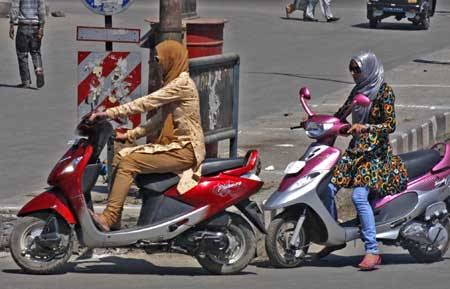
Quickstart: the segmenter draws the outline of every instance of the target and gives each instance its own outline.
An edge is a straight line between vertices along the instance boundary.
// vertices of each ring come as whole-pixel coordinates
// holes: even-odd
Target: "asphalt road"
[[[415,91],[400,87],[398,91],[403,92],[402,104],[450,105],[446,86],[449,82],[444,68],[435,69],[411,64],[413,59],[450,47],[450,2],[439,1],[436,15],[429,31],[414,30],[409,23],[389,19],[376,30],[368,29],[365,13],[365,0],[347,0],[335,1],[335,14],[343,19],[333,25],[322,21],[314,23],[283,19],[285,1],[254,0],[250,1],[226,0],[199,0],[199,15],[206,17],[221,17],[230,20],[226,25],[224,51],[238,53],[241,57],[241,89],[240,122],[244,134],[251,129],[255,132],[241,142],[243,150],[263,143],[280,144],[291,142],[293,137],[279,134],[279,129],[290,125],[298,116],[289,115],[285,120],[280,117],[284,111],[298,110],[297,91],[299,86],[306,85],[312,89],[316,103],[330,102],[334,105],[340,101],[332,94],[351,86],[351,78],[347,71],[350,56],[362,49],[372,49],[383,61],[388,75],[397,81],[435,85],[433,94],[427,94],[422,86],[408,104],[408,94]],[[52,0],[51,11],[61,10],[66,13],[66,18],[49,18],[43,45],[43,53],[47,84],[42,90],[23,90],[11,87],[19,82],[13,41],[7,39],[8,19],[0,19],[0,96],[3,102],[0,108],[0,205],[19,205],[44,186],[49,170],[67,148],[67,141],[71,139],[76,121],[76,50],[103,50],[102,45],[75,42],[75,25],[103,25],[103,18],[90,13],[80,1]],[[341,257],[331,257],[326,261],[291,270],[277,270],[267,267],[266,262],[257,262],[240,275],[225,277],[209,276],[190,259],[138,258],[128,260],[118,257],[109,257],[77,264],[67,274],[55,276],[32,276],[22,274],[9,257],[0,259],[0,272],[1,288],[163,288],[335,288],[374,288],[437,289],[450,287],[450,266],[449,255],[441,262],[428,265],[416,264],[404,251],[385,249],[385,263],[377,272],[363,273],[353,267],[360,259],[361,250],[343,251]],[[158,15],[156,1],[136,1],[127,12],[113,17],[114,26],[137,27],[145,31],[149,28],[143,18]],[[269,160],[293,159],[293,151],[278,148],[267,152]],[[116,49],[139,50],[136,46],[118,45]],[[413,117],[423,111],[409,109],[408,113]],[[408,76],[400,79],[397,74]],[[435,72],[426,74],[425,70]]]
[[[351,78],[347,71],[348,61],[351,55],[362,49],[372,49],[383,61],[388,71],[419,56],[450,46],[449,28],[450,18],[450,2],[439,1],[436,15],[432,20],[432,28],[428,31],[415,30],[410,24],[404,21],[398,23],[391,18],[377,30],[368,29],[365,13],[365,1],[357,0],[335,1],[335,14],[343,19],[336,23],[325,23],[318,13],[319,23],[306,23],[295,18],[299,13],[291,20],[283,19],[285,1],[256,0],[252,1],[225,1],[209,0],[199,2],[199,15],[205,17],[219,17],[228,19],[225,30],[225,41],[224,52],[235,52],[241,55],[240,123],[242,127],[265,115],[282,112],[287,108],[298,107],[296,94],[299,86],[308,84],[317,100],[325,99],[328,94],[349,86]],[[46,75],[46,86],[39,90],[23,90],[12,87],[19,82],[17,63],[13,41],[7,39],[8,19],[0,19],[0,50],[0,96],[3,102],[0,108],[0,192],[2,205],[18,205],[43,188],[50,169],[67,148],[67,142],[73,138],[73,132],[76,121],[76,52],[80,50],[104,50],[103,46],[95,43],[75,41],[76,25],[103,25],[103,18],[88,11],[80,1],[54,0],[51,4],[51,11],[62,10],[67,14],[65,18],[48,18],[42,50]],[[149,27],[144,18],[158,15],[157,1],[137,1],[126,12],[113,17],[115,27],[136,27],[146,31]],[[140,50],[134,45],[115,45],[116,50]],[[147,54],[146,50],[141,50],[145,64]],[[433,76],[429,75],[421,81],[432,81]],[[144,65],[144,79],[146,74],[146,65]]]
[[[68,289],[89,288],[96,289],[147,288],[170,289],[180,288],[184,289],[199,288],[232,289],[244,288],[249,289],[297,289],[301,288],[314,289],[358,289],[362,288],[379,289],[448,289],[450,285],[449,271],[450,265],[449,254],[443,261],[431,264],[415,264],[406,251],[391,251],[383,255],[384,265],[374,272],[362,272],[354,267],[361,259],[361,255],[350,248],[346,252],[331,256],[319,262],[310,262],[299,268],[291,269],[274,269],[265,261],[256,261],[239,275],[229,276],[213,276],[204,271],[193,258],[181,255],[161,256],[151,256],[141,255],[128,257],[104,256],[99,258],[71,263],[67,273],[59,275],[47,276],[36,276],[23,274],[10,258],[0,258],[0,272],[1,288],[6,289]]]

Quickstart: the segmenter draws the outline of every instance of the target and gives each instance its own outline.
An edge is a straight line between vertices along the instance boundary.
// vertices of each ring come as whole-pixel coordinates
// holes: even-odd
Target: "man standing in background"
[[[14,25],[17,24],[18,26],[16,38],[16,51],[18,59],[21,84],[17,87],[29,88],[31,84],[31,79],[28,64],[28,54],[31,54],[36,76],[36,84],[39,89],[44,85],[44,75],[40,49],[43,36],[46,9],[45,11],[45,0],[12,0],[10,14],[10,30],[9,35],[12,40],[15,36]]]

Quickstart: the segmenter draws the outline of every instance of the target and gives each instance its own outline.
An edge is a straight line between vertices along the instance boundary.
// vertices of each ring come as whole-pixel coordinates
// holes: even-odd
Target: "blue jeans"
[[[376,238],[376,230],[374,214],[371,206],[368,200],[368,196],[369,192],[368,188],[364,187],[357,187],[353,189],[352,200],[355,206],[360,220],[361,226],[361,237],[365,244],[365,249],[366,253],[374,254],[378,254],[378,244]],[[337,210],[335,201],[335,197],[338,190],[331,182],[328,186],[328,193],[324,202],[325,206],[333,217],[337,220]]]

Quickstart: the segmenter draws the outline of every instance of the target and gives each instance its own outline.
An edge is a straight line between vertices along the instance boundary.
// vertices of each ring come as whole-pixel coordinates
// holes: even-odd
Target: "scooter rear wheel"
[[[38,244],[35,239],[40,236],[51,214],[47,213],[39,213],[21,218],[13,229],[10,240],[10,246],[11,254],[14,260],[25,272],[35,274],[52,274],[61,272],[72,254],[73,242],[72,232],[68,224],[62,219],[57,216],[57,220],[59,228],[59,234],[61,239],[57,247],[47,248]]]
[[[267,232],[265,246],[270,262],[274,267],[281,268],[292,268],[300,266],[305,259],[309,246],[308,247],[309,242],[306,235],[303,226],[299,233],[299,244],[297,249],[290,248],[289,244],[293,234],[298,218],[291,216],[283,216],[283,215],[276,218],[271,222]]]
[[[215,252],[208,252],[203,256],[198,256],[196,257],[201,266],[209,272],[214,274],[227,275],[238,273],[247,267],[247,266],[254,257],[256,252],[256,237],[251,227],[245,219],[240,216],[235,214],[231,214],[232,221],[226,231],[230,244],[225,253],[215,254]]]

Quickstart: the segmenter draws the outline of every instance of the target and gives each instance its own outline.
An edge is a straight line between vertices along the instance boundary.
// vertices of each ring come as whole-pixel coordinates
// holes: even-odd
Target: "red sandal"
[[[371,271],[377,268],[375,267],[379,265],[380,265],[382,260],[381,261],[381,257],[379,255],[371,254],[366,254],[362,261],[358,266],[362,271]]]

